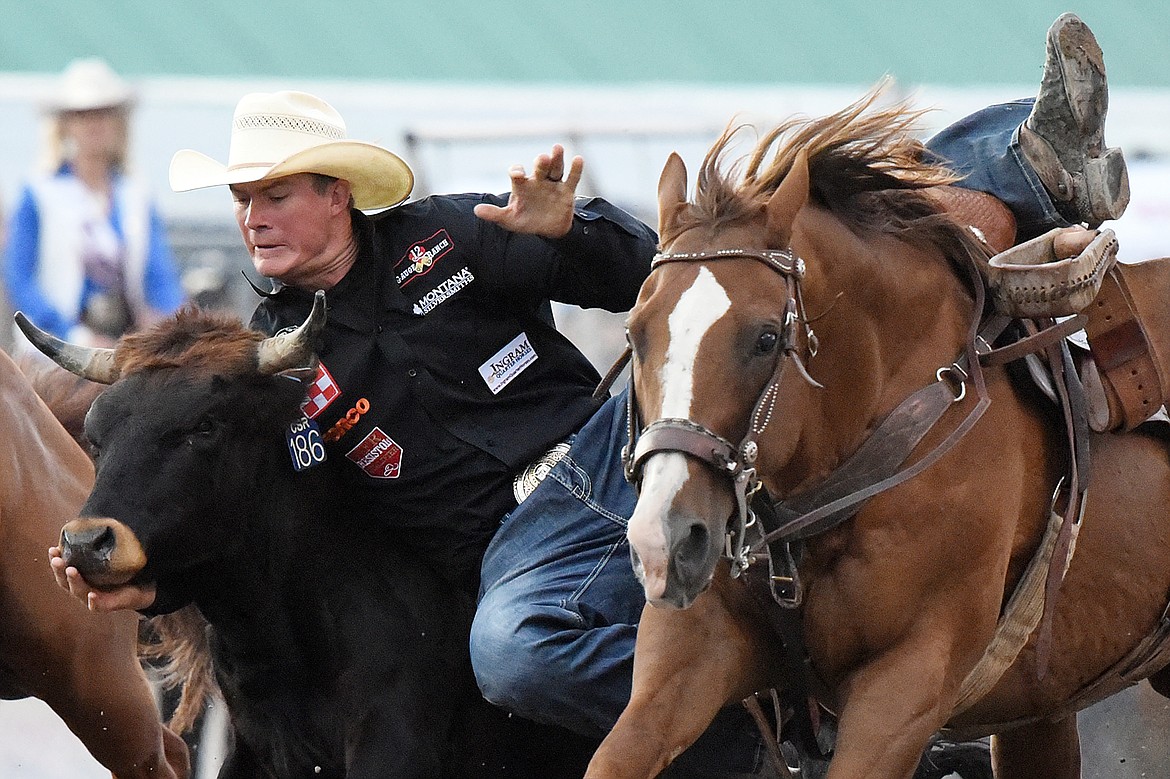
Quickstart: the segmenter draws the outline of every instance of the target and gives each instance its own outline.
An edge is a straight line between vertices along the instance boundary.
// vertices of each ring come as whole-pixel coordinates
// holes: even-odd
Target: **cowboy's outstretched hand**
[[[106,590],[101,590],[93,587],[86,581],[77,568],[66,564],[59,547],[53,546],[48,551],[50,564],[53,574],[58,585],[83,602],[90,611],[105,612],[120,610],[138,610],[149,607],[156,599],[156,589],[154,585],[126,585]]]
[[[514,165],[509,171],[511,182],[511,193],[508,204],[504,207],[480,203],[473,211],[477,216],[514,232],[532,234],[550,238],[560,238],[568,233],[572,225],[575,191],[582,174],[584,163],[579,155],[571,160],[566,176],[564,148],[558,144],[553,146],[551,154],[541,154],[535,158],[532,176],[528,175],[522,165]]]

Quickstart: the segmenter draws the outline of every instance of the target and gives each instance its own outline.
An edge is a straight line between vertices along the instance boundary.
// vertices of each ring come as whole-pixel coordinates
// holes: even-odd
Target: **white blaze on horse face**
[[[695,365],[700,346],[709,329],[731,308],[730,298],[711,272],[703,265],[691,286],[682,294],[668,318],[668,344],[664,361],[659,373],[663,399],[661,417],[689,419],[694,392]],[[645,464],[639,499],[628,527],[628,537],[642,564],[642,580],[648,598],[658,597],[665,592],[669,552],[665,529],[673,499],[687,480],[687,457],[678,453],[661,453],[650,457]]]
[[[689,418],[694,390],[694,372],[699,348],[708,331],[730,308],[731,302],[726,292],[706,266],[701,266],[694,282],[681,296],[668,318],[669,342],[664,363],[659,373],[663,391],[662,417]]]

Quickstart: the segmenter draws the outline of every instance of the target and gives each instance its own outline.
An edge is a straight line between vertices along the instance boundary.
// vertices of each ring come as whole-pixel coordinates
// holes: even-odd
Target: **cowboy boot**
[[[1125,160],[1120,149],[1105,147],[1104,126],[1108,104],[1108,92],[1102,52],[1090,29],[1073,13],[1065,13],[1054,22],[1047,34],[1047,54],[1040,88],[1031,113],[1020,128],[1019,139],[1023,154],[1055,201],[1060,212],[1074,222],[1082,222],[1094,228],[1106,220],[1120,218],[1129,201],[1130,193]]]

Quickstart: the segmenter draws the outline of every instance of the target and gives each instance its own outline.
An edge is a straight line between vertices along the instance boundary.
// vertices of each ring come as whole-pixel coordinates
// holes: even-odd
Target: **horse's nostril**
[[[686,548],[688,552],[701,554],[706,550],[709,539],[709,530],[704,524],[695,522],[690,525],[687,536],[683,544]]]

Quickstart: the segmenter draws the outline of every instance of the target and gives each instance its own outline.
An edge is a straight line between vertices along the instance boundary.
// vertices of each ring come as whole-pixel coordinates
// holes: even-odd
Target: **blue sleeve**
[[[148,256],[144,276],[144,296],[147,303],[156,310],[165,314],[172,313],[181,306],[185,299],[175,259],[166,236],[164,225],[156,209],[152,206],[150,210],[150,230]]]
[[[14,310],[22,312],[38,327],[63,339],[76,321],[69,321],[49,303],[37,284],[39,256],[39,214],[31,190],[26,187],[23,191],[20,201],[9,222],[8,239],[4,256],[4,279],[9,300]]]

